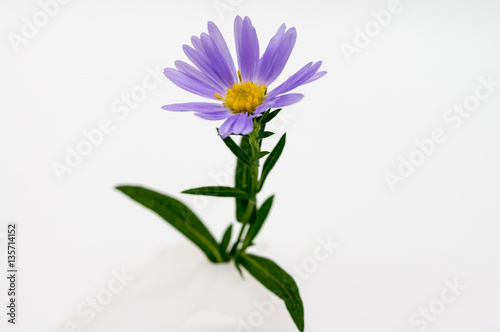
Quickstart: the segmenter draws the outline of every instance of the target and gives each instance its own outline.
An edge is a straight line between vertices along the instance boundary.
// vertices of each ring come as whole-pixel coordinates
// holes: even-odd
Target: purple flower
[[[166,105],[161,108],[171,111],[192,111],[199,117],[209,120],[226,120],[219,129],[220,135],[224,138],[231,134],[249,134],[253,129],[253,118],[259,116],[267,109],[287,106],[298,102],[303,98],[302,94],[288,92],[300,86],[316,80],[325,75],[326,71],[318,72],[322,62],[309,63],[279,86],[268,92],[267,87],[273,83],[281,73],[288,60],[294,46],[297,36],[295,28],[286,29],[286,24],[281,25],[277,32],[271,39],[264,53],[260,56],[258,39],[256,31],[248,17],[243,18],[236,16],[234,24],[236,51],[239,70],[237,70],[222,34],[213,22],[208,22],[208,33],[202,33],[200,37],[192,36],[191,40],[193,47],[183,44],[183,50],[195,67],[182,61],[174,62],[177,69],[169,68],[164,69],[165,76],[175,84],[185,90],[207,98],[213,99],[216,103],[194,102]]]

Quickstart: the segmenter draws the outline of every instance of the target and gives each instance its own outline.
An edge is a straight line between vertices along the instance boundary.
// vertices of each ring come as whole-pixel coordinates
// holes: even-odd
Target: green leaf
[[[268,215],[273,203],[274,195],[266,200],[258,211],[257,216],[255,223],[251,225],[249,229],[243,244],[242,249],[243,250],[248,247],[248,246],[255,238],[259,232],[263,225]]]
[[[226,230],[224,234],[221,242],[219,247],[221,255],[222,255],[226,257],[227,255],[226,251],[227,251],[228,246],[231,239],[232,231],[232,225],[233,227],[232,223]]]
[[[251,167],[244,163],[238,158],[237,162],[235,174],[235,187],[244,191],[250,194],[251,186]],[[236,198],[236,219],[241,222],[243,222],[243,217],[249,202],[247,199]],[[246,153],[251,153],[251,147],[249,143],[249,137],[245,136],[246,137],[242,137],[240,148]]]
[[[219,252],[219,245],[210,232],[200,220],[189,208],[179,201],[170,197],[142,187],[132,186],[118,186],[116,188],[137,202],[150,209],[159,215],[175,228],[183,234],[195,244],[206,254],[210,261],[215,262],[221,262],[223,260]]]
[[[263,151],[259,152],[257,159],[261,159],[262,158],[268,154],[269,154],[269,151]]]
[[[256,222],[257,216],[257,209],[255,206],[252,211],[252,213],[248,221],[249,224],[252,224]]]
[[[265,131],[260,134],[259,135],[259,139],[263,139],[271,136],[275,134],[274,132],[269,131]]]
[[[286,132],[281,138],[275,147],[269,155],[266,160],[263,166],[262,174],[258,185],[258,190],[259,192],[262,188],[266,178],[276,163],[279,158],[280,157],[285,145],[286,139]]]
[[[228,197],[247,198],[248,196],[247,192],[237,188],[228,187],[220,186],[211,186],[207,187],[203,187],[186,190],[181,193],[196,195],[214,196],[221,197]]]
[[[262,120],[263,120],[268,116],[271,111],[270,107],[269,109],[268,109],[264,112],[263,112],[261,117],[259,119],[261,124],[262,124]]]
[[[303,305],[298,288],[293,278],[289,275],[275,263],[268,259],[250,254],[242,253],[237,258],[237,262],[241,264],[250,274],[272,292],[274,293],[284,301],[289,312],[299,331],[304,331],[304,312]]]
[[[265,124],[269,122],[275,117],[279,114],[278,113],[283,109],[277,109],[269,113],[264,113],[264,114],[261,119],[261,124]]]
[[[258,144],[259,150],[260,150],[262,146],[263,138],[262,136],[264,135],[266,124],[260,124],[260,129],[258,135]]]
[[[250,167],[252,166],[251,160],[250,156],[235,143],[233,139],[229,136],[223,139],[223,140],[226,145],[233,153],[237,158]]]
[[[239,264],[236,262],[235,261],[235,265],[241,277],[244,279],[244,276]]]

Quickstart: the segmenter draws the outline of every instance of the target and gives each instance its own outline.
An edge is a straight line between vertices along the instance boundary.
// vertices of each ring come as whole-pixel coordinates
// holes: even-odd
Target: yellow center
[[[238,70],[238,74],[240,82],[233,84],[232,88],[227,89],[226,95],[222,96],[217,93],[213,95],[217,98],[222,101],[225,106],[231,110],[234,114],[245,113],[253,114],[256,107],[262,104],[267,88],[265,85],[261,85],[255,84],[250,81],[242,82],[240,73]]]

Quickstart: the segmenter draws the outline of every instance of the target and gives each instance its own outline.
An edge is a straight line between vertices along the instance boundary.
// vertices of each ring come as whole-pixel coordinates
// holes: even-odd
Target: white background
[[[7,221],[19,223],[19,292],[18,325],[11,327],[1,309],[1,331],[59,331],[80,304],[106,286],[114,270],[141,271],[161,248],[186,243],[184,238],[162,220],[113,189],[118,184],[139,184],[179,197],[192,206],[218,238],[233,217],[234,204],[231,199],[210,199],[203,204],[178,193],[184,189],[211,184],[215,178],[225,179],[233,157],[215,133],[215,124],[187,114],[163,112],[161,105],[202,99],[187,93],[165,79],[126,115],[113,112],[113,102],[122,106],[121,97],[141,85],[150,68],[160,71],[178,59],[186,60],[180,47],[193,35],[206,31],[206,21],[215,21],[234,51],[232,26],[235,14],[250,16],[259,35],[262,50],[281,23],[297,27],[298,41],[278,84],[309,61],[323,60],[328,74],[320,80],[296,90],[307,95],[303,101],[286,109],[274,125],[277,134],[288,133],[285,151],[266,184],[261,199],[276,192],[275,205],[254,252],[263,252],[288,269],[312,256],[318,240],[329,236],[341,246],[300,284],[306,312],[306,331],[373,332],[418,331],[420,326],[409,322],[412,314],[440,299],[447,279],[468,287],[428,325],[428,331],[500,331],[499,204],[500,86],[455,128],[443,118],[446,111],[475,93],[480,76],[500,82],[500,2],[492,0],[472,1],[401,0],[402,11],[348,61],[341,49],[342,42],[354,45],[356,31],[375,21],[370,12],[387,9],[388,1],[220,1],[228,7],[222,13],[213,1],[72,1],[64,5],[16,51],[9,39],[14,33],[22,37],[23,17],[32,20],[42,9],[37,1],[1,2],[0,121],[0,207],[1,233],[5,233]],[[60,182],[53,169],[53,162],[65,163],[68,146],[73,148],[85,138],[81,131],[95,129],[105,117],[111,120],[115,129]],[[386,180],[386,172],[398,173],[399,157],[407,158],[418,149],[414,141],[428,139],[436,128],[443,129],[447,138],[393,191]],[[7,302],[5,277],[0,278],[0,307]],[[294,331],[288,316],[274,330]],[[5,239],[1,239],[2,268],[5,272]],[[270,149],[281,135],[277,135],[264,144]]]

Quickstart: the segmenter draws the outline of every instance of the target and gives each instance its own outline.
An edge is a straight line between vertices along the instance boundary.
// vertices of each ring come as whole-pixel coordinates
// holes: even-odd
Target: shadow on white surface
[[[208,262],[199,250],[190,244],[183,244],[165,248],[157,253],[146,266],[126,287],[123,291],[115,296],[110,303],[91,320],[75,315],[72,320],[80,323],[81,332],[161,332],[171,331],[186,332],[202,331],[207,332],[267,332],[266,327],[275,325],[287,327],[293,326],[285,307],[282,303],[275,305],[270,301],[271,293],[249,275],[242,278],[232,263],[215,265]]]
[[[241,327],[239,322],[233,318],[216,312],[201,311],[190,315],[186,321],[182,326],[178,332],[224,332],[245,331],[245,330],[245,328]],[[252,330],[246,330],[247,331],[262,332],[269,332],[269,330],[265,330],[257,328],[252,328]]]

